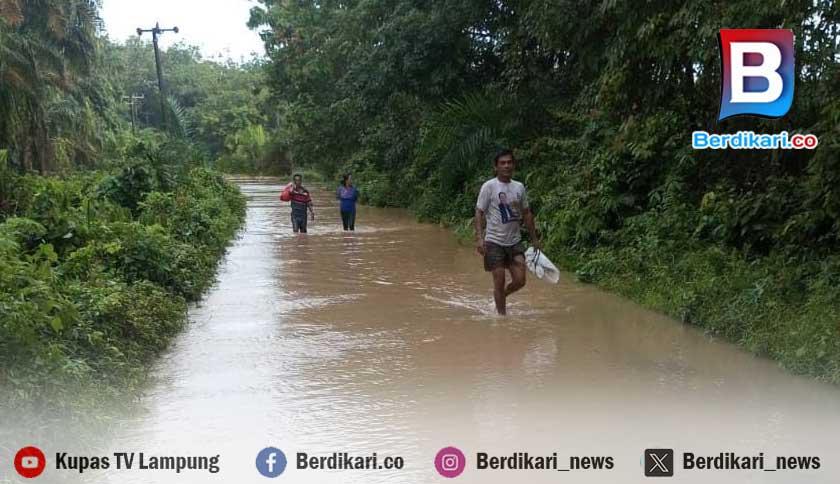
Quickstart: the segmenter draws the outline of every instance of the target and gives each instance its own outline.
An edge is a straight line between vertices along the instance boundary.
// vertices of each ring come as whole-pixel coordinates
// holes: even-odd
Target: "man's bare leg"
[[[500,315],[506,315],[506,296],[505,281],[506,279],[504,267],[498,267],[492,270],[494,289],[494,297],[497,313]]]
[[[526,283],[526,276],[527,270],[524,256],[518,255],[513,259],[513,263],[509,268],[511,275],[511,281],[505,289],[505,296],[508,296],[524,287]]]

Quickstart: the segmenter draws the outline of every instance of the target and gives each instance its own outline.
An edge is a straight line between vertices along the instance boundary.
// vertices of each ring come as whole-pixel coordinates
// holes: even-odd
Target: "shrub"
[[[14,214],[0,225],[0,387],[4,388],[1,405],[53,401],[63,406],[78,400],[79,389],[88,388],[100,397],[131,391],[142,378],[145,361],[164,348],[185,323],[186,301],[197,299],[212,281],[216,262],[244,219],[245,199],[222,176],[202,168],[174,174],[151,161],[142,162],[134,160],[105,175],[98,173],[64,178],[18,177]]]

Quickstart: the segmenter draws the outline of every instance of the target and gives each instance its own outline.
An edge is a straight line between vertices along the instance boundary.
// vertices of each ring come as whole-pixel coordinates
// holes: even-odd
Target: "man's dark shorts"
[[[486,240],[484,243],[485,250],[484,259],[484,270],[489,272],[499,267],[508,268],[512,266],[514,262],[514,258],[518,255],[524,255],[525,251],[524,244],[520,242],[512,246],[503,246]]]

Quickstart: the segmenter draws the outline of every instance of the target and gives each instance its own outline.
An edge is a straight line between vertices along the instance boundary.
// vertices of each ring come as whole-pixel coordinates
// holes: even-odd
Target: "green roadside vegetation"
[[[167,344],[185,325],[186,302],[197,300],[213,279],[217,261],[243,220],[244,198],[219,174],[200,167],[184,167],[160,158],[162,148],[143,147],[136,158],[132,156],[113,169],[58,178],[1,173],[5,199],[12,202],[0,227],[0,354],[3,358],[0,386],[7,389],[0,404],[11,406],[34,402],[73,402],[79,394],[103,401],[132,389],[144,378],[144,365]]]
[[[78,0],[24,2],[0,0],[0,409],[40,407],[79,416],[77,410],[126,397],[141,388],[148,364],[186,324],[187,304],[198,299],[213,281],[217,265],[244,219],[245,201],[237,188],[223,178],[218,165],[233,167],[247,159],[255,169],[272,156],[271,146],[242,134],[265,127],[271,119],[260,103],[262,71],[255,65],[203,60],[195,48],[177,44],[163,53],[168,92],[162,108],[157,89],[151,44],[134,41],[116,45],[98,31],[97,2]],[[137,96],[133,114],[125,96]]]
[[[528,185],[547,253],[585,281],[605,287],[776,360],[791,370],[840,384],[840,121],[839,8],[837,2],[740,0],[722,3],[627,2],[463,1],[372,0],[361,2],[261,2],[252,12],[251,26],[262,32],[269,58],[264,67],[270,102],[278,111],[269,136],[276,150],[331,177],[351,171],[366,203],[411,208],[420,219],[455,226],[461,234],[467,231],[479,185],[492,175],[491,158],[498,146],[514,148],[520,161],[518,177]],[[717,122],[721,77],[716,33],[722,28],[787,28],[795,32],[796,94],[792,110],[779,120],[736,118]],[[691,150],[692,130],[732,133],[742,130],[775,133],[785,130],[819,135],[820,143],[815,151]]]

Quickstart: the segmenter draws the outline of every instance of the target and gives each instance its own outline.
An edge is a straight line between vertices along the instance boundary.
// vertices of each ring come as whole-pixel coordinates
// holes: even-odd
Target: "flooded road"
[[[221,265],[217,284],[191,312],[191,325],[155,365],[155,379],[136,413],[120,423],[107,451],[141,451],[149,455],[220,455],[221,472],[101,471],[86,474],[88,482],[266,482],[255,468],[256,454],[270,445],[285,451],[290,463],[278,482],[313,483],[423,483],[448,481],[436,473],[433,462],[438,449],[453,445],[465,452],[469,465],[456,482],[496,483],[525,482],[622,483],[646,481],[639,461],[645,448],[670,448],[709,456],[731,451],[751,455],[765,452],[768,467],[775,467],[776,455],[821,456],[821,470],[793,472],[679,472],[675,482],[840,483],[836,438],[840,423],[840,390],[780,371],[776,366],[620,298],[564,278],[554,287],[531,277],[524,291],[512,297],[508,318],[494,317],[490,281],[472,247],[459,246],[449,230],[417,223],[404,211],[359,207],[356,233],[343,233],[336,203],[328,191],[315,193],[317,219],[306,236],[291,234],[288,204],[278,203],[279,185],[247,180],[240,185],[249,198],[247,225]],[[519,452],[559,455],[560,466],[568,468],[569,456],[613,456],[613,470],[574,470],[568,473],[474,470],[476,451],[501,456]],[[345,471],[303,471],[295,468],[295,452],[323,455],[339,452],[404,457],[403,470]]]

